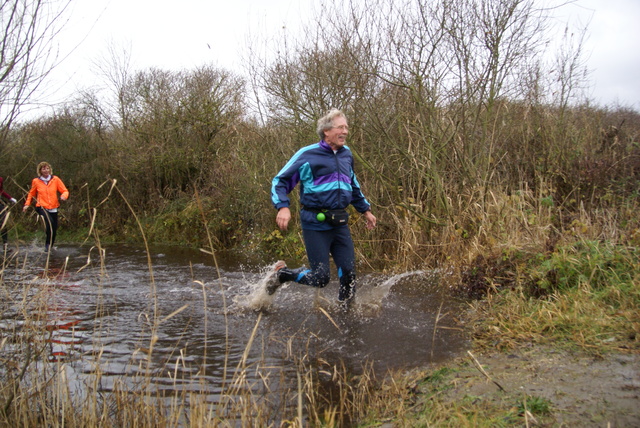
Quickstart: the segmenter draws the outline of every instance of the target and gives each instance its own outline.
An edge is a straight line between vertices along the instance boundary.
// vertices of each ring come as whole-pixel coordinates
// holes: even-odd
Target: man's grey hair
[[[338,117],[346,117],[344,113],[340,110],[333,108],[327,112],[328,113],[319,119],[317,123],[317,133],[321,140],[324,140],[325,136],[325,132],[333,127],[333,120]]]

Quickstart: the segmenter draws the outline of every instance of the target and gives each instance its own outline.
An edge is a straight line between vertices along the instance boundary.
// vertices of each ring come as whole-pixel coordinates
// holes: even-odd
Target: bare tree
[[[110,121],[112,126],[118,126],[119,123],[123,130],[127,130],[130,124],[129,111],[125,108],[133,101],[125,99],[128,94],[126,87],[131,84],[134,74],[131,59],[131,47],[119,46],[112,42],[108,46],[105,56],[95,61],[95,74],[103,76],[109,95],[103,100],[103,106],[100,107],[105,117]]]
[[[3,34],[0,38],[0,147],[3,145],[10,127],[26,104],[56,64],[58,52],[54,49],[54,40],[64,23],[63,16],[71,0],[1,0],[0,5],[0,30]]]

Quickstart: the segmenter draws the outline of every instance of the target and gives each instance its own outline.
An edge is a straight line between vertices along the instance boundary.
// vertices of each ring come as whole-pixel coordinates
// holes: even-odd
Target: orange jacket
[[[62,199],[67,199],[69,195],[69,191],[61,180],[56,176],[52,176],[51,180],[47,184],[39,178],[34,178],[32,181],[31,188],[26,198],[25,206],[29,206],[33,198],[36,197],[36,207],[42,207],[46,209],[54,209],[60,206],[57,193],[59,192]]]

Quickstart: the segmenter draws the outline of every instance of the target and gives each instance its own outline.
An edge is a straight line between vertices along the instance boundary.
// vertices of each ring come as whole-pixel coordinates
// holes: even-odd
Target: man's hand
[[[376,217],[370,212],[372,211],[366,211],[363,215],[366,221],[366,225],[367,229],[371,229],[375,228],[377,221]]]
[[[291,213],[289,208],[287,207],[283,207],[278,210],[278,213],[276,217],[276,222],[280,230],[284,231],[288,229],[288,224],[291,218]]]

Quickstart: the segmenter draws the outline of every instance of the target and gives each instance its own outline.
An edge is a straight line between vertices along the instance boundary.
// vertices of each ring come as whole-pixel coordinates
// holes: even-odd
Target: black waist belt
[[[328,209],[323,209],[307,207],[303,206],[302,209],[318,214],[316,213],[323,213],[328,211]]]
[[[332,210],[326,209],[320,209],[307,207],[303,207],[303,209],[317,214],[317,220],[322,222],[325,221],[329,224],[333,226],[338,226],[347,225],[349,216],[348,212],[344,209],[336,209]]]

